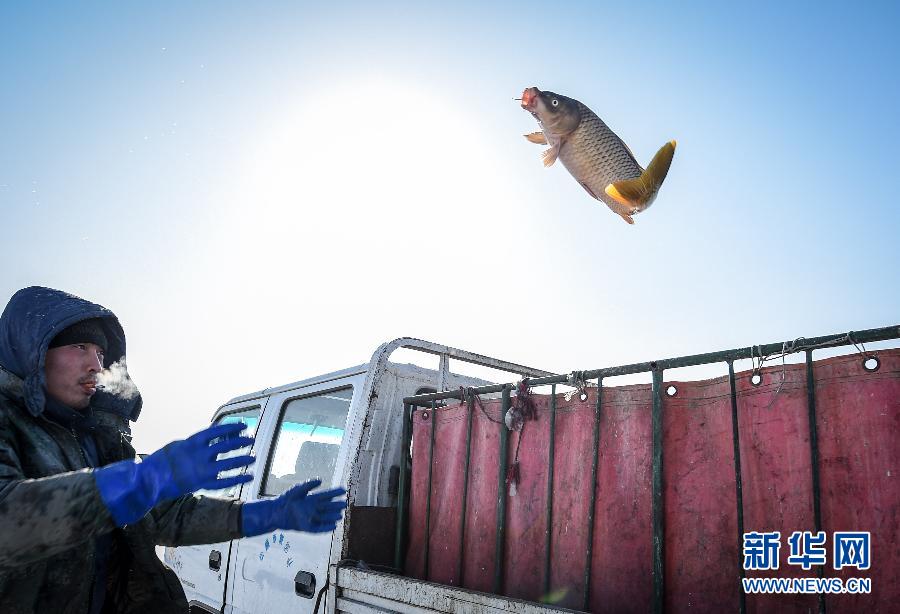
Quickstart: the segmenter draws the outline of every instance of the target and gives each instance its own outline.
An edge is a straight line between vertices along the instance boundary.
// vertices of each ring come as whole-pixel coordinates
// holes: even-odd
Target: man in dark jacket
[[[279,529],[332,532],[345,506],[342,488],[310,494],[318,481],[297,486],[279,497],[250,503],[191,494],[198,489],[222,489],[253,479],[250,473],[220,477],[220,473],[249,466],[253,456],[218,456],[253,445],[253,439],[241,435],[242,425],[219,425],[168,445],[137,463],[131,443],[130,422],[138,418],[142,400],[133,385],[105,390],[97,383],[113,364],[124,369],[125,335],[115,315],[105,308],[57,290],[32,286],[15,293],[0,318],[0,611],[5,614],[48,613],[96,614],[113,612],[144,613],[187,612],[188,607],[178,579],[155,555],[154,545],[174,546],[221,542]]]

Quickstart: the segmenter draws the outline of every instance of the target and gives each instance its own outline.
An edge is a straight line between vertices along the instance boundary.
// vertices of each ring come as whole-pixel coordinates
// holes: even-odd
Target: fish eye
[[[553,99],[551,103],[552,105],[552,106],[556,107],[560,104],[559,103],[558,99]]]

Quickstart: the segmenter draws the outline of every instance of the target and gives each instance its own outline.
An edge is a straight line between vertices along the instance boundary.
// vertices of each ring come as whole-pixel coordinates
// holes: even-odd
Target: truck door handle
[[[216,571],[220,570],[221,564],[221,553],[216,550],[212,550],[209,556],[209,568]]]
[[[315,593],[316,579],[313,573],[305,571],[299,571],[294,578],[295,588],[295,593],[299,596],[306,598],[312,598]]]

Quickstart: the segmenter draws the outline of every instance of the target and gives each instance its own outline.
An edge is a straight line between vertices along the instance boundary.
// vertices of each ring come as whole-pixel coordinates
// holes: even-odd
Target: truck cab
[[[328,600],[329,567],[351,558],[373,569],[390,566],[394,560],[397,517],[398,482],[402,463],[408,463],[409,450],[402,451],[404,398],[415,395],[494,383],[489,378],[451,373],[451,360],[468,363],[483,372],[513,374],[519,378],[545,376],[547,372],[416,339],[402,338],[380,345],[368,363],[232,398],[214,412],[212,423],[244,422],[256,439],[252,453],[257,457],[253,481],[224,491],[197,493],[212,496],[236,497],[246,501],[278,496],[290,487],[314,478],[322,479],[322,488],[342,486],[348,491],[348,510],[333,535],[282,531],[222,543],[164,549],[163,560],[180,578],[192,612],[261,613],[334,611]],[[391,361],[395,350],[428,354],[437,361],[437,369]]]

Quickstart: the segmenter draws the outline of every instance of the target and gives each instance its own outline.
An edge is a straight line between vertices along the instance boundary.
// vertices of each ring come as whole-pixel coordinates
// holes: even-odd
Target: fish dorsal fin
[[[620,139],[620,141],[623,146],[631,157],[636,160],[636,157],[633,152],[630,148],[625,142]]]
[[[597,200],[600,200],[596,194],[591,189],[584,181],[580,182],[579,183],[591,197]]]
[[[634,207],[641,210],[649,206],[663,182],[666,176],[672,161],[676,144],[674,140],[661,147],[648,166],[639,177],[631,179],[614,182],[606,186],[605,190],[606,194],[622,205]]]
[[[633,207],[625,204],[624,209],[614,206],[608,205],[611,210],[622,217],[623,220],[630,224],[634,224],[634,221],[632,217]],[[590,187],[584,182],[579,182],[582,187],[586,190],[589,195],[598,200],[600,200]]]
[[[540,131],[524,135],[526,139],[532,143],[543,145],[547,145],[548,143],[544,134]]]

